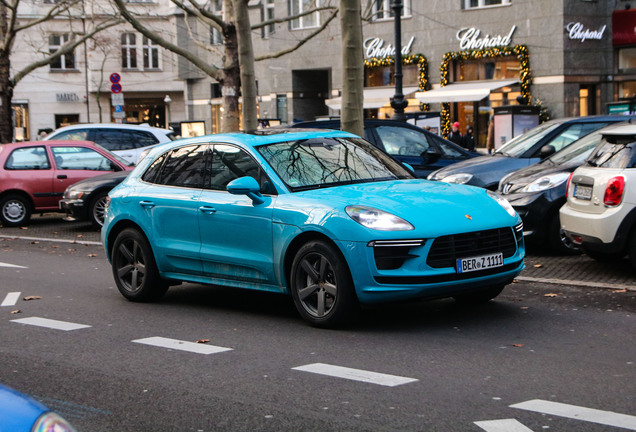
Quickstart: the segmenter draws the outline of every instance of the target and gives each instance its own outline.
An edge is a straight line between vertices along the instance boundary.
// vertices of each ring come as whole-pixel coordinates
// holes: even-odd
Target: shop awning
[[[384,106],[390,103],[390,99],[395,95],[395,88],[365,88],[363,91],[363,109],[376,109]],[[325,100],[325,104],[330,108],[336,110],[340,110],[342,105],[342,97],[333,98]],[[403,94],[407,96],[414,93],[418,90],[418,87],[403,87]]]
[[[419,92],[415,93],[415,97],[422,103],[464,102],[479,101],[489,96],[492,91],[504,87],[517,84],[519,80],[493,80],[491,81],[485,81],[463,82],[451,84],[444,87],[424,92]]]

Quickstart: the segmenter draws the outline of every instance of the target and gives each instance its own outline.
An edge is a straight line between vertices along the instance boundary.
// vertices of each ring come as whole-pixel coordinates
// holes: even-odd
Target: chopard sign
[[[460,43],[460,50],[477,50],[498,47],[502,47],[509,46],[511,43],[512,36],[517,27],[514,24],[508,34],[504,36],[500,35],[486,35],[480,38],[481,31],[473,27],[469,28],[464,28],[458,31],[456,36]]]
[[[570,22],[566,27],[568,34],[569,39],[574,40],[580,40],[581,43],[586,41],[588,39],[600,40],[602,39],[607,26],[603,25],[599,30],[592,30],[585,28],[583,24],[579,22]]]
[[[385,45],[386,42],[383,39],[375,37],[377,38],[369,38],[364,41],[364,45],[365,55],[366,58],[383,58],[395,55],[395,48],[389,43]],[[410,54],[411,50],[415,37],[411,37],[411,38],[407,44],[402,46],[401,54],[406,55]]]

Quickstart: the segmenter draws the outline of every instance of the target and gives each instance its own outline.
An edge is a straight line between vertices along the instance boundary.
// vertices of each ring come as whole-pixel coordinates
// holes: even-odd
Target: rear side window
[[[38,146],[36,147],[29,147],[16,149],[8,157],[4,168],[8,170],[33,170],[50,169],[51,166],[44,146]]]
[[[186,146],[174,149],[159,158],[151,165],[142,178],[145,180],[164,185],[198,188],[203,187],[203,179],[205,174],[207,144],[201,144]],[[159,173],[153,175],[152,172],[160,168]]]
[[[606,136],[598,147],[591,154],[586,163],[589,166],[620,169],[631,168],[636,168],[636,136]]]
[[[135,149],[157,144],[159,141],[152,133],[143,131],[119,129],[97,129],[92,132],[91,140],[111,151],[115,151]]]
[[[76,129],[67,131],[58,134],[51,138],[57,140],[62,140],[83,141],[88,140],[88,130],[84,129]]]

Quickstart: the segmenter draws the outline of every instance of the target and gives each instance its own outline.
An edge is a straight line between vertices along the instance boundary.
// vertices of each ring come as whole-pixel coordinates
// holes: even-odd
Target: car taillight
[[[574,173],[572,172],[568,178],[566,188],[566,199],[569,195],[570,197],[570,187],[571,183]]]
[[[604,197],[604,204],[610,207],[619,205],[622,201],[625,183],[624,177],[618,176],[609,180],[606,187]]]

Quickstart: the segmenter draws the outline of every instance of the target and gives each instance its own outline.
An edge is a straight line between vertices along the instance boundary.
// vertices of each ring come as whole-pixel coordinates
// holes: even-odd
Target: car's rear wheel
[[[330,328],[344,324],[354,319],[359,311],[359,306],[350,272],[343,256],[334,246],[322,241],[311,241],[302,246],[295,255],[292,266],[290,282],[290,289],[296,307],[301,316],[313,326]]]
[[[628,248],[629,258],[631,262],[632,266],[636,267],[636,228],[634,228],[630,238],[629,241]]]
[[[104,222],[108,192],[102,192],[92,199],[91,203],[89,207],[89,214],[88,216],[90,221],[96,228],[100,228],[103,226]]]
[[[134,228],[128,228],[119,233],[114,243],[111,256],[113,273],[116,284],[122,295],[131,301],[144,302],[157,300],[163,296],[168,288],[168,284],[160,277],[150,245],[144,235]]]
[[[31,213],[31,206],[29,201],[23,196],[14,194],[3,197],[0,201],[0,221],[4,227],[8,227],[25,226],[29,224]]]
[[[505,284],[500,284],[479,291],[473,292],[457,295],[453,297],[457,302],[464,304],[476,304],[488,302],[498,296],[502,292],[505,287]]]

